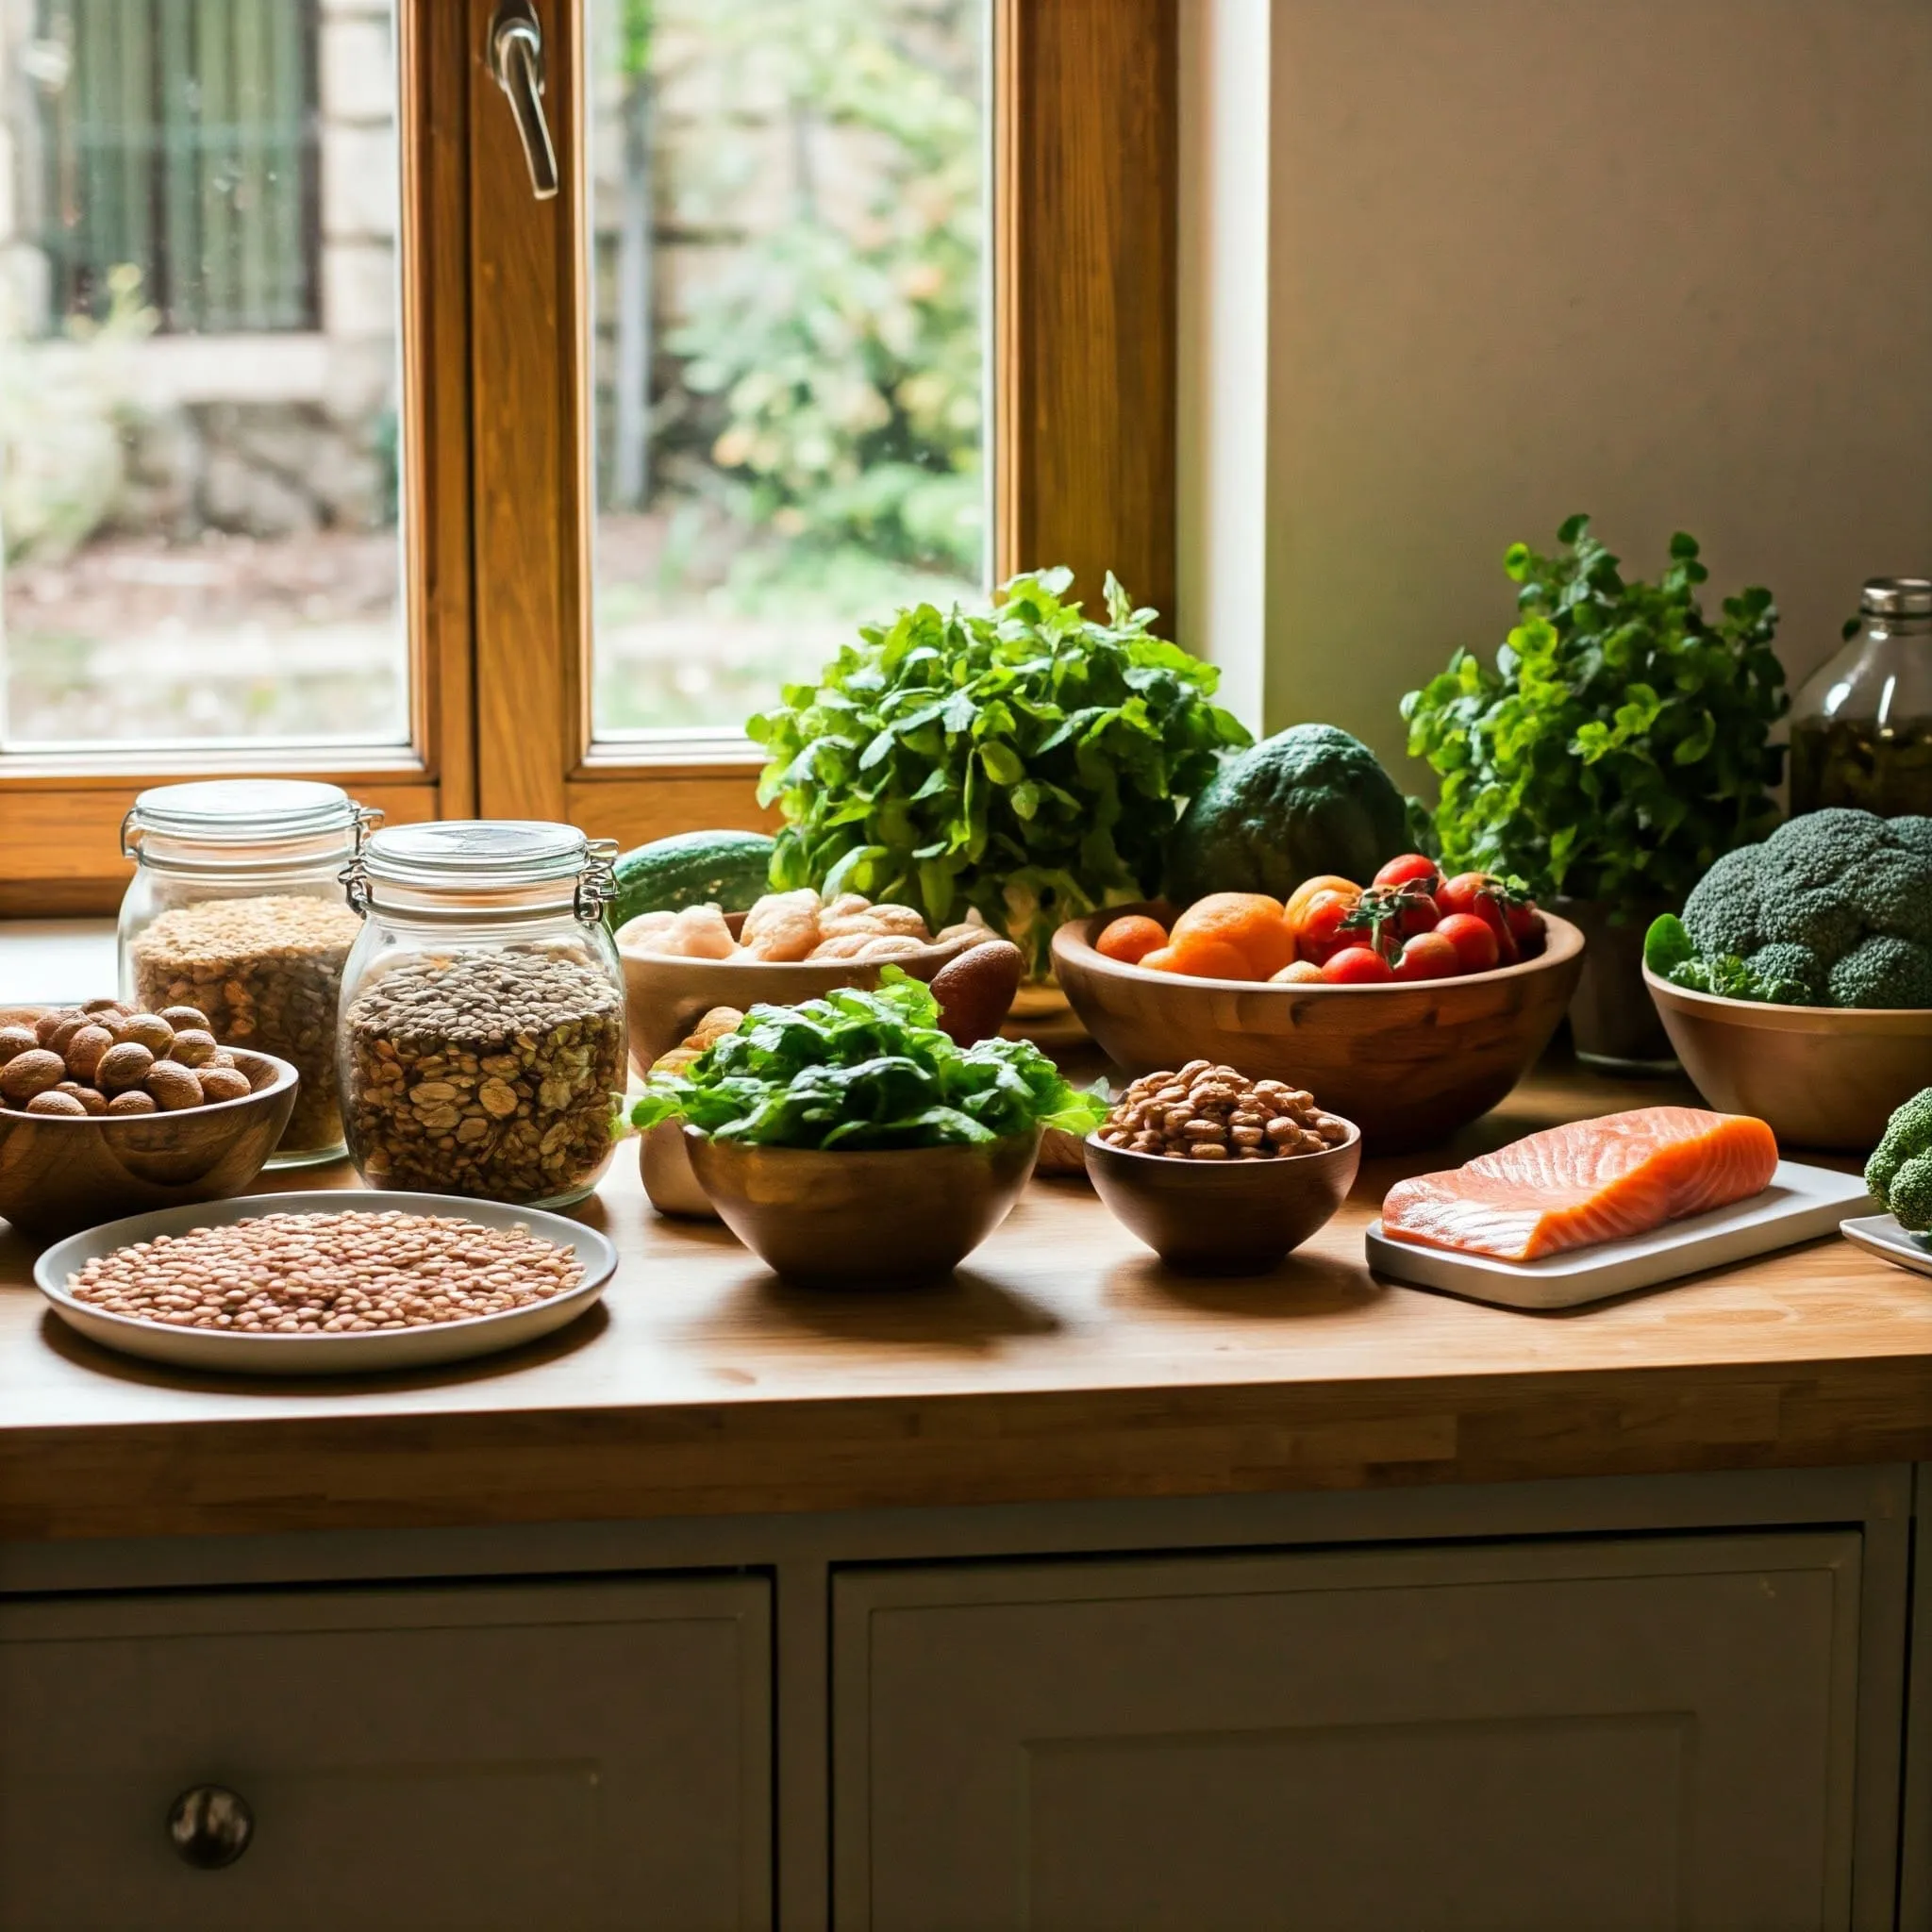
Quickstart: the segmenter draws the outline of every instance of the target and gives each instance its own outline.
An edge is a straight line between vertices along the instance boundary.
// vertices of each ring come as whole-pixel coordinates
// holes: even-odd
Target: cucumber
[[[769,888],[769,871],[776,841],[767,834],[730,830],[706,830],[667,837],[621,855],[612,865],[617,889],[606,919],[613,931],[642,912],[679,909],[694,905],[715,902],[724,912],[746,911]]]

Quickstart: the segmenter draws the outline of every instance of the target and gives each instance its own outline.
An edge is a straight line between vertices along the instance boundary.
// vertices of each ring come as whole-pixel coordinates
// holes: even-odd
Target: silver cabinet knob
[[[237,1792],[217,1785],[200,1785],[183,1791],[173,1803],[168,1817],[168,1835],[178,1857],[189,1865],[205,1870],[218,1870],[232,1864],[242,1856],[253,1837],[253,1813],[246,1801]]]

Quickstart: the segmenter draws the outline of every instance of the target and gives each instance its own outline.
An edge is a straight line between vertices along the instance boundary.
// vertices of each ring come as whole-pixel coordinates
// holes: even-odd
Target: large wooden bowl
[[[238,1193],[258,1175],[277,1143],[294,1104],[298,1071],[281,1058],[237,1046],[229,1049],[254,1090],[245,1097],[191,1108],[142,1115],[72,1117],[0,1109],[0,1216],[29,1236],[44,1240],[144,1211],[219,1199]]]
[[[1901,1103],[1932,1083],[1932,1009],[1851,1009],[1774,1005],[1736,1000],[1685,991],[1644,969],[1644,981],[1685,1071],[1705,1099],[1720,1110],[1756,1115],[1770,1124],[1780,1144],[1869,1155],[1883,1134],[1890,1114]]]
[[[1185,976],[1110,961],[1094,950],[1093,941],[1110,920],[1139,909],[1167,917],[1172,908],[1118,907],[1060,927],[1052,945],[1057,976],[1083,1023],[1103,1049],[1130,1074],[1176,1068],[1196,1057],[1233,1066],[1248,1077],[1287,1079],[1311,1091],[1323,1108],[1357,1123],[1371,1152],[1385,1152],[1430,1145],[1503,1100],[1541,1053],[1563,1016],[1582,968],[1583,940],[1575,925],[1545,914],[1546,948],[1537,958],[1482,974],[1409,985],[1367,986],[1276,985]]]

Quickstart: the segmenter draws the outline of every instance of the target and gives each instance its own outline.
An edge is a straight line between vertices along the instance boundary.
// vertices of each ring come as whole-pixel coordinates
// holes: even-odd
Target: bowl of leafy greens
[[[846,1286],[930,1279],[949,1274],[1009,1213],[1031,1174],[1045,1127],[1084,1136],[1105,1118],[1105,1101],[1074,1091],[1049,1058],[1029,1041],[994,1038],[961,1048],[941,1028],[939,1004],[929,988],[888,965],[877,989],[841,988],[793,1007],[758,1006],[682,1073],[653,1075],[632,1113],[641,1129],[680,1121],[693,1173],[724,1224],[774,1271],[793,1280]]]

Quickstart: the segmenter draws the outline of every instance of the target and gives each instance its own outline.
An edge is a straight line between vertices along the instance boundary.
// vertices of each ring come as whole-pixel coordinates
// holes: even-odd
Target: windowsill
[[[111,996],[116,989],[115,921],[103,919],[0,920],[0,1006],[71,1003],[97,996]]]

